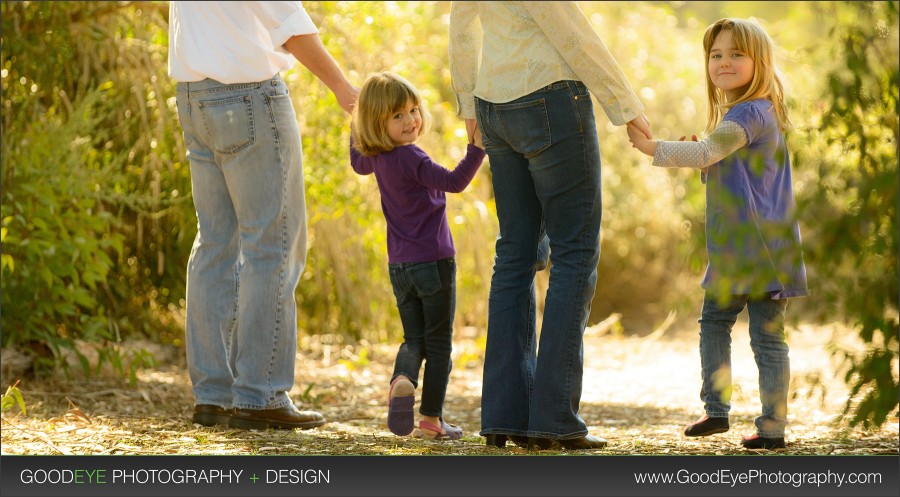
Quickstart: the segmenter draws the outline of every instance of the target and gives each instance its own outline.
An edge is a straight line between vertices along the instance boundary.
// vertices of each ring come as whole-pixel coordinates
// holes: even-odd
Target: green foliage
[[[847,366],[845,379],[852,391],[845,410],[852,425],[880,426],[898,405],[898,307],[900,300],[898,273],[898,182],[898,59],[897,4],[893,2],[863,2],[846,4],[826,4],[819,6],[821,19],[840,19],[840,23],[831,29],[833,63],[828,71],[823,103],[810,118],[808,127],[800,131],[808,142],[801,142],[796,155],[796,168],[803,173],[798,182],[805,185],[797,199],[802,218],[816,220],[806,228],[806,251],[815,311],[819,319],[848,319],[854,323],[865,346],[864,350],[853,350],[834,345],[833,352]]]
[[[9,386],[7,390],[0,399],[0,411],[6,411],[17,405],[22,413],[23,414],[27,414],[23,394],[17,387],[18,381],[13,385]]]
[[[183,270],[165,262],[166,254],[175,250],[180,261],[187,249],[181,242],[185,216],[166,210],[179,202],[167,200],[170,182],[189,192],[188,174],[160,174],[178,150],[177,135],[164,95],[165,39],[153,34],[165,31],[155,4],[125,6],[108,2],[58,3],[4,2],[2,50],[3,128],[2,153],[2,269],[2,346],[18,345],[35,357],[35,370],[42,373],[57,366],[68,367],[64,358],[70,352],[84,365],[86,359],[77,344],[84,341],[106,351],[113,362],[129,359],[116,355],[114,344],[132,332],[148,332],[158,336],[165,327],[166,295],[183,295]],[[177,173],[177,161],[168,170]]]
[[[109,299],[107,279],[115,257],[122,252],[124,237],[120,230],[120,221],[112,214],[95,187],[102,181],[107,169],[116,167],[115,158],[92,146],[104,136],[97,132],[98,115],[106,112],[101,101],[101,92],[94,92],[73,108],[79,119],[63,121],[51,118],[37,121],[26,127],[16,140],[3,141],[4,183],[2,213],[4,253],[10,258],[3,268],[3,344],[36,342],[48,345],[56,357],[77,338],[92,341],[110,338],[107,310],[116,304]]]

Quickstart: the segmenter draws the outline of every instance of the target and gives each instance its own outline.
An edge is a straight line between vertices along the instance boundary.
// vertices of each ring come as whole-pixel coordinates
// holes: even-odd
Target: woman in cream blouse
[[[478,123],[490,164],[499,225],[494,270],[490,288],[488,330],[483,383],[481,432],[488,445],[503,447],[507,440],[530,448],[600,449],[607,441],[591,435],[578,413],[582,388],[583,360],[582,339],[596,285],[601,223],[601,160],[591,94],[595,97],[612,123],[619,126],[631,122],[649,138],[651,133],[641,104],[618,65],[575,2],[451,2],[450,57],[453,90],[457,93],[459,117],[465,119],[470,136]],[[544,231],[550,240],[552,269],[544,310],[539,351],[536,341],[534,275],[539,243]]]

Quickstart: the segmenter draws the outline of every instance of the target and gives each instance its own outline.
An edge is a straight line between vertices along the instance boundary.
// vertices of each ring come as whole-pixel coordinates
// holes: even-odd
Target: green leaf
[[[23,414],[27,414],[23,395],[19,389],[14,385],[7,388],[7,390],[0,400],[0,410],[5,411],[11,408],[15,405],[17,405]],[[17,380],[16,384],[18,384]]]

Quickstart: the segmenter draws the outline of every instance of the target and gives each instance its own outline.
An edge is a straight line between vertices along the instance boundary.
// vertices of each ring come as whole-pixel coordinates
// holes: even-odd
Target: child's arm
[[[453,193],[462,192],[467,187],[474,177],[481,165],[485,156],[485,152],[475,144],[469,143],[466,155],[459,163],[454,170],[450,171],[434,161],[424,153],[416,158],[417,162],[410,170],[416,181],[425,186],[436,190]],[[479,132],[476,131],[476,144]]]
[[[627,127],[629,138],[633,146],[645,154],[654,157],[653,165],[660,167],[673,167],[702,168],[715,164],[744,146],[749,142],[744,128],[732,121],[723,121],[709,136],[697,142],[652,140],[647,139],[642,133],[632,126]]]
[[[351,166],[357,174],[364,175],[372,174],[374,171],[374,162],[360,153],[353,145],[354,140],[351,131],[350,142],[350,150]]]
[[[481,130],[477,126],[476,121],[473,119],[470,120],[468,118],[466,121],[467,129],[470,125],[469,123],[471,120],[471,125],[474,129],[470,134],[470,139],[469,144],[473,144],[480,149],[484,150],[483,140],[483,136]]]

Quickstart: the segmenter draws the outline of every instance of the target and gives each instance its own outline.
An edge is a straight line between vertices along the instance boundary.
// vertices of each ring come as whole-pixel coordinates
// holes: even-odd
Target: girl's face
[[[419,132],[422,125],[422,117],[419,108],[413,100],[408,100],[406,105],[387,118],[386,127],[388,136],[396,146],[402,146],[411,144],[418,138]]]
[[[717,35],[711,48],[708,63],[708,70],[709,76],[714,85],[725,92],[726,97],[729,102],[734,100],[741,95],[754,76],[754,61],[747,55],[737,49],[734,45],[731,30],[723,30]]]

